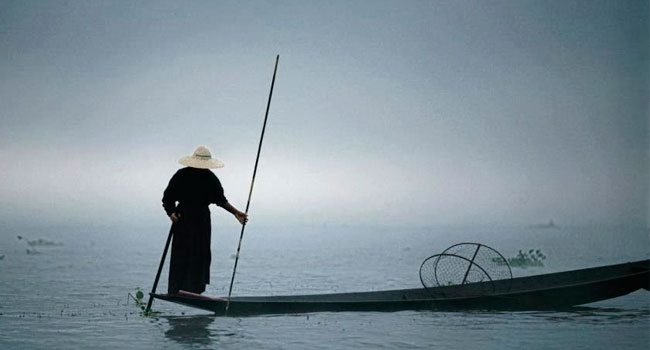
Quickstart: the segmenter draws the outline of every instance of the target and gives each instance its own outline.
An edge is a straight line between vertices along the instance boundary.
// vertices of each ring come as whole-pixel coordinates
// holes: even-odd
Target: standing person
[[[172,222],[173,239],[170,262],[168,290],[168,294],[176,294],[181,290],[200,294],[205,291],[205,285],[210,283],[211,245],[211,227],[210,212],[208,206],[213,203],[232,213],[242,225],[246,223],[248,219],[246,214],[238,210],[229,203],[224,195],[224,191],[218,178],[210,169],[219,168],[225,166],[222,162],[212,157],[209,149],[204,146],[198,146],[192,155],[181,158],[178,162],[186,167],[178,170],[172,177],[163,195],[162,202],[163,207]]]

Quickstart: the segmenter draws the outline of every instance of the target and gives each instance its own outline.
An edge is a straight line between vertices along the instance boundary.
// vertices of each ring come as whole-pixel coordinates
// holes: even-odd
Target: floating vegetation
[[[23,241],[27,244],[26,250],[26,254],[31,255],[36,255],[41,253],[34,247],[47,247],[62,246],[63,244],[59,242],[52,241],[41,238],[35,240],[31,240],[23,236],[19,235],[17,237],[18,240]]]
[[[137,286],[135,293],[128,293],[127,298],[127,306],[129,302],[129,300],[133,300],[134,301],[136,306],[140,308],[143,313],[144,316],[150,316],[159,314],[162,312],[155,311],[151,309],[147,310],[146,311],[146,306],[147,302],[144,301],[144,292],[138,287]]]
[[[521,249],[516,256],[507,259],[507,263],[512,267],[526,268],[529,267],[540,267],[544,266],[543,262],[547,257],[538,249],[531,249],[527,252],[523,252]],[[491,260],[499,265],[505,265],[506,263],[502,257],[496,257]]]
[[[144,294],[141,289],[138,286],[134,294],[128,293],[127,300],[127,305],[129,301],[129,299],[131,299],[135,302],[136,306],[142,306],[146,304],[143,300],[144,296]]]
[[[143,314],[145,316],[152,316],[161,314],[163,312],[158,311],[154,311],[153,309],[148,310],[148,311],[144,309],[144,306],[142,306]]]
[[[24,240],[28,245],[32,247],[39,246],[62,246],[63,244],[59,242],[52,241],[41,238],[40,238],[36,240],[30,240],[25,237],[19,235],[17,236],[18,240]]]
[[[0,255],[0,260],[3,260],[5,257],[5,255]]]

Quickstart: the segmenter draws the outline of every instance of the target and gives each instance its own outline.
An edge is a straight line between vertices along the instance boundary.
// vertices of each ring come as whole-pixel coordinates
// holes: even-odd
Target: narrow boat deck
[[[537,310],[565,308],[613,298],[628,294],[642,288],[649,289],[650,281],[650,259],[635,262],[584,269],[494,281],[490,288],[490,293],[486,293],[487,282],[441,287],[428,289],[421,288],[367,292],[276,296],[244,296],[232,298],[228,315],[240,315],[279,314],[348,311],[376,311],[385,312],[407,310]],[[214,312],[223,316],[225,311],[226,299],[186,293],[176,295],[152,294],[152,297]]]

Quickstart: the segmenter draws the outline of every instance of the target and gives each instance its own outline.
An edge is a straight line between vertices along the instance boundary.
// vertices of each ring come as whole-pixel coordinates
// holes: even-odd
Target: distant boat
[[[557,226],[551,218],[548,223],[537,224],[529,226],[530,228],[539,229],[557,229],[559,228],[558,224]]]

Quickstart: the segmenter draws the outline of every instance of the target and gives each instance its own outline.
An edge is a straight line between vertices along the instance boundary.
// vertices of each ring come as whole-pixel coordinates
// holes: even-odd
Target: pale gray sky
[[[3,1],[0,6],[0,215],[3,221],[78,221],[165,220],[159,200],[169,178],[178,167],[177,159],[205,143],[227,166],[216,171],[232,204],[244,209],[275,56],[281,54],[277,82],[251,210],[255,223],[500,224],[524,225],[553,219],[562,224],[609,223],[648,224],[648,45],[648,1],[507,1],[307,1],[229,2],[217,1]],[[215,220],[232,220],[219,212]]]

